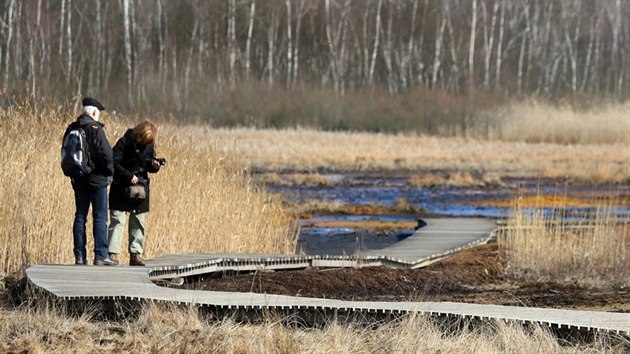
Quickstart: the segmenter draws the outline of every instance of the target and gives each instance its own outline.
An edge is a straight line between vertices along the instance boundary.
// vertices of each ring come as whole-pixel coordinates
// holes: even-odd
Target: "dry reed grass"
[[[263,173],[255,177],[256,181],[262,183],[266,184],[283,185],[281,186],[300,185],[309,187],[330,186],[335,183],[330,179],[318,173],[295,173],[280,175],[277,173]]]
[[[474,175],[468,171],[455,171],[445,175],[433,173],[414,174],[409,180],[410,186],[421,187],[427,187],[446,186],[457,187],[480,186],[500,186],[504,184],[499,173],[485,173],[479,176]]]
[[[425,318],[412,316],[400,320],[370,327],[332,323],[316,328],[285,325],[286,319],[282,321],[271,318],[261,324],[240,324],[228,319],[221,322],[209,322],[197,313],[194,308],[184,309],[151,305],[137,320],[128,322],[104,322],[91,320],[89,316],[69,317],[52,308],[8,312],[0,310],[0,351],[43,353],[94,352],[104,353],[117,352],[150,353],[398,353],[528,353],[576,353],[623,352],[623,347],[615,346],[600,338],[590,344],[573,345],[561,344],[546,330],[540,327],[524,328],[520,325],[497,322],[476,326],[472,329],[462,322],[463,330],[432,323]]]
[[[160,124],[156,151],[168,159],[168,164],[152,179],[152,201],[147,223],[146,257],[168,253],[189,252],[236,252],[285,253],[294,251],[294,242],[288,220],[281,209],[279,201],[257,187],[228,151],[219,148],[207,131],[180,127],[174,124]],[[37,106],[26,103],[19,108],[15,105],[0,111],[0,160],[3,164],[0,174],[0,274],[19,270],[36,263],[73,263],[72,244],[72,223],[75,207],[70,180],[64,176],[59,166],[60,141],[66,126],[77,114],[67,107],[53,103]],[[112,146],[128,127],[132,127],[137,122],[127,119],[104,117],[107,134]],[[91,222],[88,222],[88,251],[92,246]]]
[[[613,201],[602,201],[594,210],[570,213],[556,203],[551,203],[552,207],[544,207],[548,202],[547,198],[518,198],[514,203],[514,208],[508,220],[506,235],[499,240],[502,252],[508,259],[508,271],[517,276],[540,281],[572,282],[580,285],[591,286],[630,286],[630,270],[628,263],[630,256],[630,225],[626,222],[619,222],[615,213]],[[562,220],[569,216],[575,219],[572,227]],[[572,200],[562,197],[558,197],[559,202]],[[531,205],[533,200],[544,204]]]
[[[629,103],[608,103],[592,106],[587,109],[580,110],[569,105],[555,106],[534,100],[510,104],[489,113],[492,121],[496,122],[497,130],[495,138],[507,141],[516,141],[539,142],[566,144],[608,144],[613,143],[630,144],[630,126],[628,118]]]
[[[404,169],[424,171],[442,170],[446,171],[475,172],[497,182],[502,177],[570,177],[599,182],[618,182],[630,179],[630,144],[624,143],[567,145],[563,144],[490,141],[475,139],[434,137],[398,134],[380,134],[337,132],[325,132],[305,129],[285,130],[260,130],[245,128],[212,130],[209,134],[239,153],[242,161],[259,168],[269,170],[283,170],[316,171],[322,167],[340,170],[391,170]],[[479,183],[475,178],[471,183]]]

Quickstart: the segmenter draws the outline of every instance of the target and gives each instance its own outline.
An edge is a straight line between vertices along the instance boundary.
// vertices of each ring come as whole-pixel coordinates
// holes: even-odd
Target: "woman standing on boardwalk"
[[[150,184],[148,173],[157,173],[165,160],[155,158],[154,144],[157,134],[157,127],[151,122],[146,120],[131,129],[127,130],[123,137],[118,140],[113,149],[114,169],[114,179],[110,189],[109,199],[110,215],[109,240],[109,257],[117,262],[121,247],[121,240],[127,218],[129,214],[128,241],[128,249],[130,256],[129,264],[133,266],[144,266],[144,262],[141,256],[144,250],[145,234],[145,221],[149,208]]]

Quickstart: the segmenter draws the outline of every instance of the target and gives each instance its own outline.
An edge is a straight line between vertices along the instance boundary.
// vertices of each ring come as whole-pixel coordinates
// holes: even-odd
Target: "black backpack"
[[[81,178],[91,174],[93,167],[90,157],[90,151],[89,144],[86,137],[86,133],[82,126],[77,122],[73,122],[68,127],[68,133],[65,137],[61,149],[61,165],[64,175],[73,178]]]

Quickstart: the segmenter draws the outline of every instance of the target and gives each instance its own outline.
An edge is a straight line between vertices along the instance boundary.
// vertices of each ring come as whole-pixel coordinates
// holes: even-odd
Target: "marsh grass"
[[[601,200],[597,207],[570,211],[560,204],[569,198],[559,195],[556,202],[552,201],[549,208],[542,204],[532,205],[532,198],[516,198],[513,209],[507,223],[507,231],[499,242],[503,255],[507,257],[510,272],[515,276],[541,281],[568,282],[586,286],[606,286],[621,287],[630,285],[630,269],[628,265],[630,258],[630,226],[627,221],[627,216],[620,221],[615,211],[615,200]],[[549,204],[548,198],[538,198],[542,202]],[[567,217],[573,221],[567,222]]]
[[[630,179],[630,143],[572,144],[512,142],[482,139],[455,137],[450,138],[409,134],[374,134],[355,132],[327,132],[304,129],[278,130],[261,130],[245,128],[229,129],[212,129],[209,134],[237,152],[243,162],[263,171],[308,171],[315,173],[324,168],[330,171],[394,171],[399,170],[416,171],[419,175],[416,181],[420,184],[443,184],[486,183],[499,183],[502,177],[533,177],[572,178],[595,182],[621,182]],[[441,181],[422,180],[422,175],[435,173],[432,171],[444,171],[453,176]],[[476,178],[466,178],[467,174]]]
[[[268,168],[334,166],[340,168],[431,168],[478,169],[513,174],[533,159],[544,162],[523,170],[525,174],[541,174],[543,163],[549,163],[555,173],[564,175],[574,167],[584,171],[598,161],[605,172],[603,178],[627,178],[627,157],[614,146],[569,147],[570,153],[555,145],[535,145],[421,137],[417,136],[344,133],[325,133],[307,130],[259,131],[247,129],[213,130],[200,126],[184,126],[161,120],[157,152],[168,159],[168,164],[152,181],[152,203],[147,228],[147,256],[179,252],[292,252],[294,247],[293,233],[278,201],[256,186],[244,168],[254,164]],[[587,345],[560,344],[546,329],[499,322],[475,326],[442,327],[424,318],[411,316],[402,320],[372,326],[332,323],[316,328],[286,325],[282,319],[271,318],[263,324],[244,324],[229,320],[211,322],[192,307],[186,309],[152,304],[133,321],[108,322],[96,320],[89,311],[80,316],[69,316],[61,309],[38,301],[37,306],[6,309],[0,306],[0,352],[66,353],[71,352],[106,352],[331,353],[383,352],[387,353],[442,352],[493,353],[525,353],[540,352],[575,353],[624,352],[629,345],[614,346],[602,339]],[[0,111],[0,179],[0,274],[22,270],[35,262],[66,263],[73,261],[71,227],[74,208],[70,183],[59,168],[59,148],[64,128],[77,114],[69,107],[49,102],[45,105],[24,104]],[[106,131],[112,143],[138,119],[105,118]],[[511,222],[524,233],[532,226],[547,229],[524,217]],[[616,259],[598,270],[615,269],[620,264]],[[603,230],[614,230],[618,227],[604,223]],[[629,234],[625,225],[621,234]],[[574,255],[584,255],[577,248]],[[565,253],[563,248],[552,253]],[[589,177],[589,172],[578,175]]]
[[[505,105],[488,112],[491,120],[496,123],[492,125],[497,127],[496,138],[505,141],[521,141],[537,143],[578,144],[609,144],[619,143],[630,144],[630,124],[628,124],[628,111],[630,107],[630,103],[611,103],[607,102],[585,108],[577,108],[570,105],[553,105],[534,100],[528,100]]]
[[[167,158],[168,164],[152,178],[151,210],[147,220],[146,258],[169,253],[201,252],[274,253],[289,253],[294,251],[294,234],[278,200],[257,187],[228,149],[219,148],[216,141],[201,127],[181,127],[174,123],[158,122],[159,132],[156,148],[158,154]],[[35,105],[27,103],[20,106],[12,106],[5,110],[0,110],[0,180],[0,274],[18,271],[37,263],[73,263],[72,244],[72,222],[75,209],[73,193],[69,179],[63,175],[59,165],[61,139],[66,127],[78,114],[69,107],[53,103]],[[126,129],[135,125],[140,118],[104,117],[105,129],[112,146]],[[91,255],[92,242],[91,221],[87,224],[88,236],[88,259]],[[127,260],[124,253],[121,260]]]
[[[370,326],[332,321],[322,326],[306,327],[290,323],[292,319],[269,315],[260,323],[240,323],[228,318],[220,321],[210,321],[194,307],[183,308],[172,306],[151,304],[133,321],[106,322],[95,320],[88,314],[82,316],[68,317],[58,307],[44,307],[8,312],[0,309],[0,352],[23,351],[38,353],[95,352],[103,353],[118,352],[149,353],[378,353],[497,353],[571,353],[624,352],[623,344],[609,342],[603,337],[586,344],[562,344],[545,328],[536,326],[526,327],[514,323],[486,322],[472,326],[466,321],[450,324],[431,321],[425,317],[411,315],[388,323],[375,323]]]

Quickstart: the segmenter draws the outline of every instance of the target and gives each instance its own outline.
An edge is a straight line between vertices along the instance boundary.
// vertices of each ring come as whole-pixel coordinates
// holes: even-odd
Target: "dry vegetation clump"
[[[318,173],[295,173],[280,175],[274,172],[272,173],[263,173],[256,177],[256,181],[264,184],[268,184],[284,186],[299,185],[308,187],[329,186],[335,183],[331,179]]]
[[[156,146],[157,153],[167,158],[168,163],[152,180],[152,202],[147,224],[147,258],[166,253],[191,252],[233,252],[278,253],[294,252],[294,242],[287,218],[281,208],[280,202],[255,185],[230,152],[220,148],[208,131],[201,127],[184,127],[171,123],[158,123],[159,135]],[[16,271],[37,263],[70,263],[74,260],[72,252],[72,222],[75,209],[73,193],[69,179],[63,175],[59,165],[61,139],[66,127],[78,114],[67,106],[52,103],[36,105],[29,102],[0,111],[0,160],[4,162],[0,174],[0,274]],[[136,124],[136,120],[104,116],[106,134],[113,145],[126,129]],[[88,224],[88,250],[92,248],[91,220]]]
[[[494,322],[469,327],[465,321],[459,324],[464,329],[433,323],[423,317],[410,316],[400,320],[368,327],[334,322],[315,328],[291,325],[291,318],[277,319],[272,317],[260,324],[241,324],[229,319],[218,322],[210,322],[194,308],[183,309],[170,306],[151,305],[134,321],[104,322],[91,319],[89,315],[78,317],[68,317],[57,308],[43,308],[34,310],[0,311],[0,352],[62,353],[73,352],[94,352],[105,353],[122,352],[145,353],[386,353],[434,353],[438,352],[469,353],[572,353],[623,352],[623,347],[613,346],[601,338],[588,345],[560,345],[557,339],[544,328],[536,326],[525,328],[520,325]]]
[[[295,218],[307,218],[313,215],[328,215],[332,214],[341,215],[376,215],[380,214],[387,215],[411,215],[416,216],[428,214],[427,210],[416,206],[404,198],[398,198],[393,205],[371,204],[345,204],[339,201],[313,200],[302,203],[294,203],[286,206],[287,212],[292,214]]]
[[[540,205],[532,207],[530,198],[525,198],[523,205],[518,198],[508,220],[506,233],[500,240],[500,245],[508,260],[509,271],[516,276],[541,281],[572,282],[580,285],[591,286],[615,286],[624,287],[630,285],[630,269],[627,264],[630,257],[630,225],[626,222],[619,222],[611,201],[602,201],[599,206],[580,212],[569,212],[562,207],[546,208]],[[571,224],[563,221],[568,217],[573,218]],[[546,200],[540,197],[541,203]]]
[[[630,108],[630,104],[626,103],[622,104],[617,103],[600,105],[581,110],[568,105],[556,106],[534,100],[506,105],[490,113],[497,129],[496,138],[507,141],[543,142],[548,143],[571,144],[612,144],[617,143],[630,144],[630,125],[628,121],[627,113]]]
[[[409,178],[409,185],[417,187],[432,187],[441,186],[460,187],[483,186],[500,186],[504,184],[499,173],[485,173],[478,176],[468,171],[453,171],[455,172],[445,174],[435,173],[421,173],[415,174]]]

